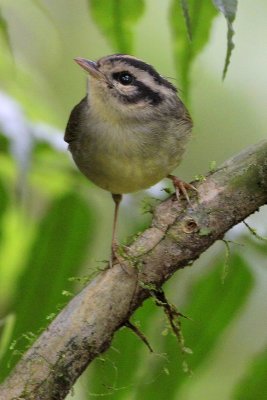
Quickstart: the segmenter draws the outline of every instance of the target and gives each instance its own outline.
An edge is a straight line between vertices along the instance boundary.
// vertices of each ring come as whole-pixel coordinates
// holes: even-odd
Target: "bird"
[[[190,114],[179,96],[177,88],[168,80],[157,72],[153,66],[146,62],[131,55],[123,54],[112,54],[94,61],[79,57],[73,59],[88,75],[87,95],[72,109],[65,131],[64,139],[68,144],[68,148],[78,169],[92,182],[101,188],[111,193],[115,204],[112,233],[111,248],[111,265],[116,256],[117,243],[116,238],[116,229],[119,207],[123,194],[139,191],[150,187],[166,177],[171,179],[174,185],[177,197],[182,193],[190,204],[187,189],[195,189],[192,185],[182,181],[171,173],[180,163],[191,134],[193,124]]]

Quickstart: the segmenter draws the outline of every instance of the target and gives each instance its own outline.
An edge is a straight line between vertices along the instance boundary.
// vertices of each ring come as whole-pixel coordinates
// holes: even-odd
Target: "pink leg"
[[[180,195],[181,192],[185,198],[190,206],[191,206],[191,203],[188,195],[187,190],[193,190],[197,192],[197,189],[192,185],[181,180],[177,177],[173,175],[168,175],[167,177],[172,180],[173,184],[174,185],[177,199],[179,199]]]
[[[113,223],[112,234],[111,251],[111,255],[110,266],[111,268],[113,264],[113,260],[117,258],[116,255],[117,244],[116,239],[116,229],[118,216],[119,206],[122,199],[122,195],[120,194],[112,194],[112,197],[115,203],[115,207]]]

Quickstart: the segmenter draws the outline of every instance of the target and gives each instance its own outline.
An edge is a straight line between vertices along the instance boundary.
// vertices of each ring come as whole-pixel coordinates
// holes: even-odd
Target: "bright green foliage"
[[[208,42],[211,29],[211,25],[214,18],[218,13],[210,1],[202,0],[188,0],[188,6],[189,10],[187,19],[189,22],[189,14],[190,16],[192,41],[189,41],[187,32],[189,23],[185,24],[183,12],[181,8],[178,0],[172,0],[170,12],[170,21],[173,37],[174,56],[177,70],[177,75],[181,82],[181,87],[185,96],[188,96],[190,77],[190,69],[195,58],[201,51]]]
[[[2,232],[2,224],[3,218],[9,202],[8,195],[5,187],[2,181],[0,179],[0,240],[1,242]]]
[[[237,388],[234,395],[233,400],[245,400],[266,399],[267,397],[267,349],[256,358],[253,364],[246,375],[242,380],[240,384]]]
[[[40,223],[36,237],[31,249],[22,274],[19,278],[17,284],[16,296],[13,302],[12,310],[16,317],[12,340],[17,340],[16,350],[23,351],[27,342],[32,336],[31,332],[37,333],[48,324],[47,316],[53,312],[57,312],[58,307],[68,299],[62,296],[62,290],[73,291],[73,283],[68,280],[71,276],[77,275],[81,266],[84,262],[94,225],[94,219],[85,201],[73,192],[55,200]],[[11,350],[2,361],[1,378],[9,372],[7,366],[10,361],[11,367],[18,358],[12,356]]]
[[[112,45],[115,51],[123,53],[132,53],[133,49],[133,36],[132,31],[137,21],[142,15],[144,11],[144,0],[138,0],[132,1],[124,0],[89,0],[90,11],[95,21]]]
[[[1,361],[8,348],[12,338],[12,334],[14,329],[15,319],[15,314],[11,314],[7,316],[1,322],[2,327],[2,331],[0,337],[0,364],[1,366]]]
[[[233,23],[235,19],[237,10],[237,4],[238,4],[237,0],[213,0],[214,4],[219,11],[222,12],[226,19],[227,23],[228,30],[227,33],[227,49],[224,67],[223,74],[223,78],[225,78],[230,62],[231,55],[234,48],[234,44],[233,39],[234,34]]]
[[[179,0],[181,1],[181,5],[183,12],[186,26],[189,39],[192,40],[192,32],[190,16],[189,11],[188,0]]]
[[[7,45],[8,45],[9,49],[11,49],[10,40],[9,41],[8,27],[6,21],[1,12],[1,8],[0,11],[0,30],[2,33]]]

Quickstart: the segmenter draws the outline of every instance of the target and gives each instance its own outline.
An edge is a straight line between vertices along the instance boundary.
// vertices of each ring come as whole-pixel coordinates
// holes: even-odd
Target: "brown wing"
[[[75,106],[71,112],[66,128],[64,138],[64,142],[65,140],[68,144],[69,143],[76,140],[80,133],[81,129],[81,124],[84,117],[85,111],[88,106],[87,98],[85,97]]]

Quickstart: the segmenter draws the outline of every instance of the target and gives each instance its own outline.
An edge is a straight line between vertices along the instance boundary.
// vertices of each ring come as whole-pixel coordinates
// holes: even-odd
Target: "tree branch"
[[[151,288],[158,288],[178,270],[190,264],[218,239],[222,238],[225,232],[254,212],[262,205],[267,203],[267,140],[249,148],[226,162],[216,171],[207,175],[205,181],[196,183],[199,195],[191,198],[192,205],[190,208],[183,199],[178,203],[173,195],[156,207],[151,226],[138,237],[128,248],[123,268],[118,264],[102,273],[86,287],[67,305],[22,358],[7,379],[0,387],[0,400],[23,399],[61,400],[65,398],[74,383],[92,360],[109,347],[114,333],[123,325],[150,294]]]

